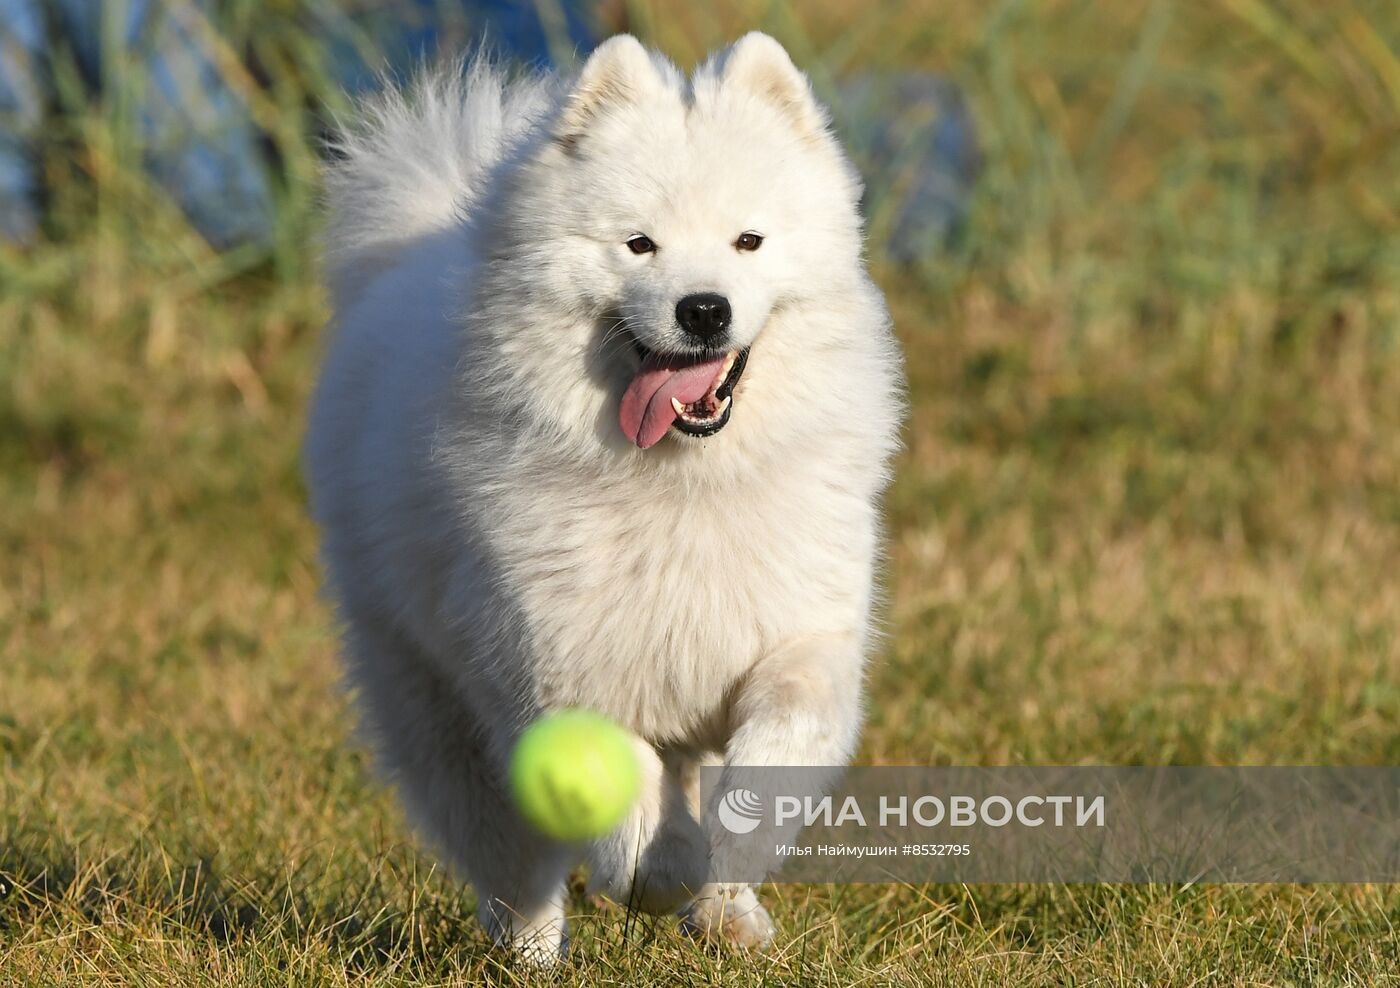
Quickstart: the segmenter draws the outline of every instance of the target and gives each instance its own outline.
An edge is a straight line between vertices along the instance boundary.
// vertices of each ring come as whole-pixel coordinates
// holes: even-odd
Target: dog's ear
[[[608,110],[635,104],[664,83],[648,52],[633,35],[623,34],[612,37],[598,46],[586,61],[565,103],[556,125],[556,139],[565,150],[572,153],[592,121]]]
[[[804,136],[816,139],[826,133],[827,120],[825,112],[815,98],[807,78],[794,64],[783,46],[769,35],[759,32],[751,32],[740,39],[730,48],[724,59],[722,71],[722,86],[728,89],[740,89],[768,102],[789,118]]]

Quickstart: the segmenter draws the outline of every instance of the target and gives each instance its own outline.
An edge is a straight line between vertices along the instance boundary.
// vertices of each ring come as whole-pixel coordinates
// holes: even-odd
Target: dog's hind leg
[[[537,965],[550,965],[567,951],[565,907],[567,875],[578,853],[537,834],[519,815],[503,784],[504,768],[495,764],[469,709],[449,681],[412,641],[384,630],[352,627],[350,638],[353,677],[380,762],[399,789],[412,822],[434,847],[440,849],[454,870],[471,881],[477,894],[479,918],[496,942],[511,947]]]
[[[708,865],[707,841],[691,810],[682,773],[685,755],[669,752],[664,757],[641,738],[633,738],[642,780],[637,801],[625,821],[607,836],[594,842],[590,849],[590,891],[604,893],[620,904],[654,914],[669,914],[691,898],[704,882]]]

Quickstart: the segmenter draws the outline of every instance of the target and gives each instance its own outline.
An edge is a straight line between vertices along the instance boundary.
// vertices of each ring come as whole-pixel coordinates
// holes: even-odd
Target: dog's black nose
[[[709,343],[729,329],[732,316],[731,305],[725,297],[716,293],[696,293],[681,298],[676,307],[676,319],[683,331],[700,342]]]

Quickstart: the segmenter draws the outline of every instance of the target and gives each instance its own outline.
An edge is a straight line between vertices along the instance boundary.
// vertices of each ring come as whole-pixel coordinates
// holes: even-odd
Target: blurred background
[[[862,762],[927,764],[1396,763],[1400,756],[1400,10],[1393,0],[1004,0],[1000,2],[469,2],[465,0],[0,0],[0,983],[245,983],[432,983],[500,977],[471,919],[471,893],[432,869],[368,770],[348,724],[296,456],[327,310],[318,274],[318,168],[328,127],[376,80],[487,39],[503,58],[564,67],[613,30],[631,29],[686,68],[749,28],[775,33],[812,77],[867,181],[870,256],[906,350],[913,406],[889,508],[888,636],[874,670]],[[1381,984],[1400,970],[1400,893],[1386,887],[997,887],[774,889],[770,903],[804,949],[779,952],[771,970],[696,954],[667,931],[579,900],[578,982],[800,977],[811,983],[1044,983],[1098,981]]]

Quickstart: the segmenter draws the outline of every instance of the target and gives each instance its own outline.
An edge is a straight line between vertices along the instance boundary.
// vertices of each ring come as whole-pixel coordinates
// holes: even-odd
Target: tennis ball
[[[578,841],[602,835],[620,823],[635,799],[639,788],[639,767],[629,734],[605,717],[583,709],[571,709],[548,715],[536,721],[522,735],[512,755],[510,769],[511,784],[520,813],[541,832],[560,841]]]

